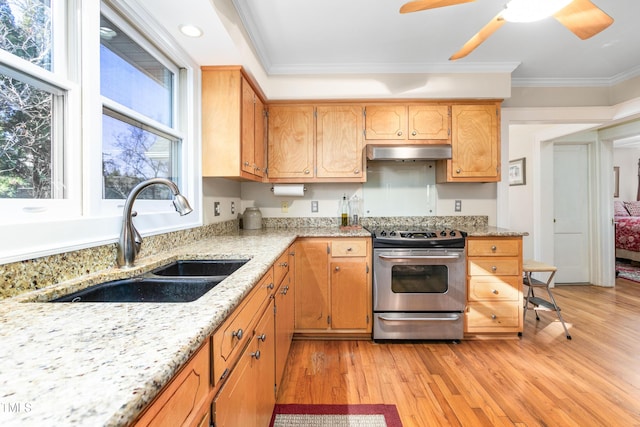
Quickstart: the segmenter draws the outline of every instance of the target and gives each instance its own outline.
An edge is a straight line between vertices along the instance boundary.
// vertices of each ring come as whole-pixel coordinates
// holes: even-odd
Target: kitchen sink
[[[191,278],[187,279],[177,278],[160,278],[144,276],[112,281],[96,285],[64,296],[50,301],[51,302],[125,302],[178,303],[195,301],[222,281],[226,276],[218,276],[210,278]]]
[[[178,260],[152,271],[151,274],[159,276],[183,277],[190,276],[227,276],[231,274],[249,261],[245,259],[217,259],[215,260]]]

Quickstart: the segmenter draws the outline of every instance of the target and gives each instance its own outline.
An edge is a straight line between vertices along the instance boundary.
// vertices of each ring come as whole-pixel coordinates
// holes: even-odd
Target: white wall
[[[636,201],[639,182],[638,181],[638,162],[640,158],[640,148],[614,148],[614,152],[613,156],[614,166],[618,166],[620,171],[619,180],[619,197],[613,200],[628,201]]]

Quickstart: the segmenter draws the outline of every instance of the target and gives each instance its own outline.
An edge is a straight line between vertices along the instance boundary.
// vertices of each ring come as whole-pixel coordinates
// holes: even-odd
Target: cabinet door
[[[313,167],[314,163],[314,107],[305,105],[287,106],[276,105],[269,107],[268,127],[268,172],[269,178],[294,178],[305,179],[314,177]]]
[[[254,142],[254,157],[255,169],[254,174],[260,177],[264,177],[266,169],[266,143],[265,139],[266,133],[265,125],[266,127],[265,114],[265,106],[261,99],[256,96],[255,101],[254,119],[255,123]]]
[[[442,140],[442,144],[448,142],[450,137],[450,117],[448,105],[410,105],[408,108],[409,140]]]
[[[490,105],[452,105],[452,158],[450,162],[452,180],[487,181],[499,181],[500,147],[498,133],[498,107],[493,104]]]
[[[295,289],[295,330],[314,329],[327,329],[329,325],[329,295],[328,288],[329,284],[328,267],[328,241],[322,239],[318,240],[301,240],[296,243]]]
[[[367,140],[402,140],[406,139],[407,133],[407,107],[404,105],[366,105],[365,127],[366,131],[365,136]]]
[[[331,277],[331,329],[358,329],[367,330],[370,324],[369,313],[369,305],[370,293],[368,283],[367,262],[363,259],[332,261],[330,265]]]
[[[363,109],[359,106],[317,106],[316,123],[316,140],[317,178],[363,178]]]
[[[294,329],[294,292],[291,286],[291,275],[287,274],[283,280],[281,286],[277,291],[275,297],[276,314],[275,323],[276,339],[275,358],[276,356],[275,369],[276,395],[279,388],[288,356]]]
[[[255,171],[255,101],[256,97],[252,88],[249,84],[246,79],[242,78],[242,88],[241,103],[242,107],[241,122],[242,122],[241,129],[241,151],[242,155],[241,160],[241,166],[242,170],[253,175]]]
[[[275,327],[275,319],[274,304],[272,300],[255,330],[255,336],[257,343],[257,352],[254,358],[256,359],[255,363],[256,373],[248,380],[253,383],[256,388],[256,404],[255,413],[257,426],[268,426],[272,415],[276,397],[274,389],[275,385],[275,348],[276,344]]]

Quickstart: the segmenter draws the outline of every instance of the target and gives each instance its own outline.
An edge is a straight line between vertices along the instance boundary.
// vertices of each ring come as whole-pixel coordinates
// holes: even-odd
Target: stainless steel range
[[[459,340],[463,338],[463,313],[466,303],[466,287],[465,232],[450,229],[430,230],[401,227],[387,227],[371,230],[373,238],[373,307],[374,315],[373,340],[396,339],[406,339]]]

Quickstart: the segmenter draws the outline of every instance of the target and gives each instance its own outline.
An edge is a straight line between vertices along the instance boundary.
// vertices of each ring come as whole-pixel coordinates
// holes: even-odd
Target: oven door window
[[[446,293],[448,289],[448,268],[444,265],[394,265],[391,270],[391,288],[393,293]]]

